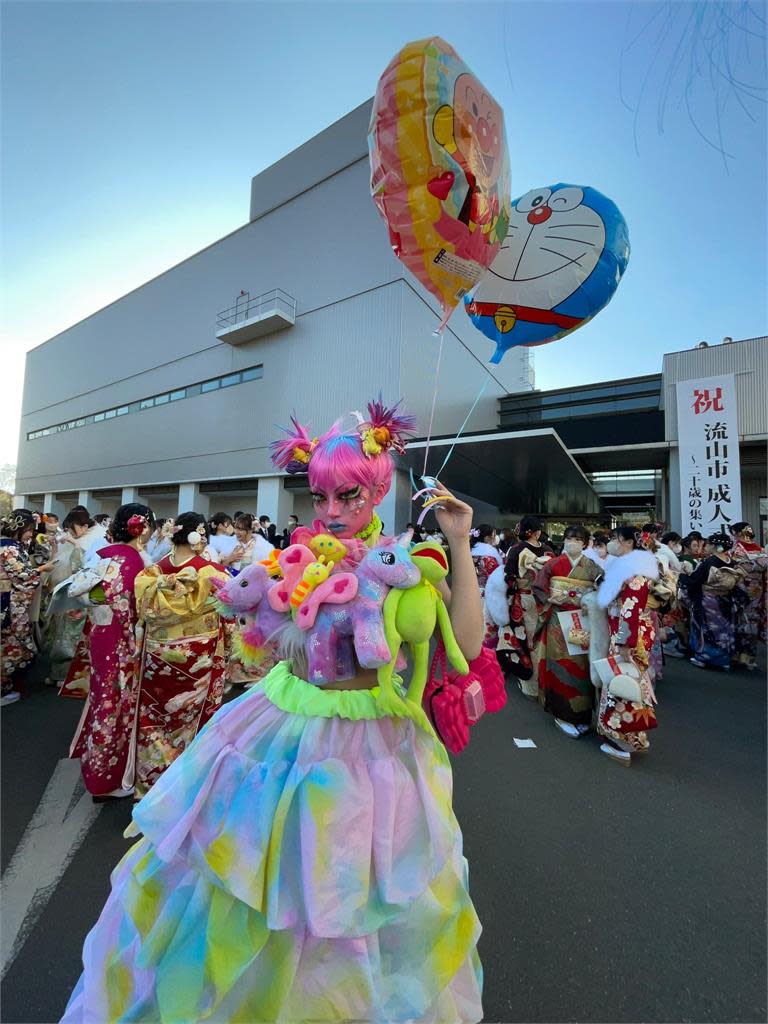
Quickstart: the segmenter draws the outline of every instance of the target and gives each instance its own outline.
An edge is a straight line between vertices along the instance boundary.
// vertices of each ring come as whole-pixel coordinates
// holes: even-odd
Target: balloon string
[[[490,374],[487,374],[476,397],[475,398],[465,419],[458,431],[442,464],[435,476],[439,479],[452,455],[457,442],[464,430],[467,424],[485,391],[491,379]]]
[[[436,333],[439,333],[440,340],[436,367],[431,411],[427,436],[424,459],[424,463],[422,475],[426,475],[427,463],[431,438],[437,396],[444,339],[444,325],[442,324]]]

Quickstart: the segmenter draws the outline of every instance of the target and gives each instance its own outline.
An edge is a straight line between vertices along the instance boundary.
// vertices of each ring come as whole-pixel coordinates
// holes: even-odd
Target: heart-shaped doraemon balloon
[[[614,202],[593,188],[560,183],[530,191],[512,204],[511,219],[502,249],[472,295],[465,297],[466,310],[476,327],[497,345],[490,362],[498,364],[509,347],[532,346],[554,341],[589,321],[610,301],[627,266],[630,251],[627,224]]]

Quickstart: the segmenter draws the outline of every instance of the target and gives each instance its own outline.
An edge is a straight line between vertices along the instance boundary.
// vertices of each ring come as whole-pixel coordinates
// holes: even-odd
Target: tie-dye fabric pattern
[[[452,776],[449,760],[426,721],[381,717],[370,691],[322,691],[293,676],[284,662],[261,684],[221,709],[136,808],[129,833],[143,835],[114,869],[110,898],[84,946],[84,969],[64,1017],[64,1022],[193,1022],[403,1021],[476,1022],[482,1020],[482,974],[476,947],[481,928],[469,896],[461,833],[451,807]]]

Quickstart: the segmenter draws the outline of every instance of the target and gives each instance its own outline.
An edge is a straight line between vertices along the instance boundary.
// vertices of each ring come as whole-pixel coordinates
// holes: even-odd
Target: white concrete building
[[[366,138],[371,103],[366,103],[252,180],[249,223],[27,353],[17,477],[18,501],[32,507],[62,511],[79,501],[93,511],[113,509],[124,500],[145,500],[159,514],[241,508],[284,522],[291,509],[307,520],[311,513],[306,489],[273,473],[267,447],[292,410],[321,432],[338,413],[359,408],[380,391],[388,401],[402,396],[425,428],[429,418],[438,344],[432,334],[440,318],[435,301],[411,277],[390,250],[386,230],[370,198]],[[498,397],[534,386],[530,351],[510,351],[501,367],[489,367],[490,344],[458,309],[446,331],[434,432],[443,435],[458,428],[487,372],[493,379],[471,422],[471,429],[496,429]],[[381,513],[389,526],[410,518],[408,485],[402,474]]]

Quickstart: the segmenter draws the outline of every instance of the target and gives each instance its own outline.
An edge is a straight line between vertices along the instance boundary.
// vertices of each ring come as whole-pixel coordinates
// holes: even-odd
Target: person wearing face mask
[[[768,555],[755,541],[754,531],[748,522],[742,521],[733,524],[730,531],[734,542],[732,556],[734,563],[745,569],[747,574],[744,583],[744,587],[748,600],[737,627],[739,634],[739,662],[752,671],[757,667],[757,642],[766,643],[766,568],[768,564]]]
[[[650,582],[657,579],[659,574],[658,562],[651,552],[644,549],[640,532],[633,526],[620,526],[606,548],[615,559],[608,566],[597,595],[597,607],[607,613],[609,632],[609,655],[620,662],[632,665],[638,677],[638,699],[630,700],[617,696],[608,685],[601,685],[596,721],[598,733],[607,739],[599,749],[618,763],[630,766],[632,754],[647,752],[649,748],[648,731],[656,727],[655,696],[648,672],[649,660],[655,637],[651,618],[647,605]]]
[[[540,540],[543,528],[540,519],[527,514],[521,520],[517,530],[519,539],[508,551],[504,568],[499,567],[488,577],[484,597],[485,636],[483,642],[485,647],[495,650],[497,658],[504,672],[514,676],[523,695],[532,700],[537,700],[538,684],[533,658],[533,639],[537,629],[539,609],[533,591],[533,583],[539,571],[554,554],[551,548]]]
[[[534,660],[538,667],[538,699],[543,708],[554,716],[555,726],[568,737],[577,738],[590,730],[593,717],[594,689],[590,679],[588,652],[588,636],[582,604],[583,597],[595,588],[604,573],[593,560],[585,556],[584,551],[589,540],[589,533],[582,525],[570,525],[565,529],[562,555],[548,561],[538,574],[533,589],[541,608]]]
[[[589,545],[584,551],[584,555],[594,561],[598,567],[604,570],[610,557],[607,552],[607,545],[610,539],[607,533],[598,531],[593,534]]]

